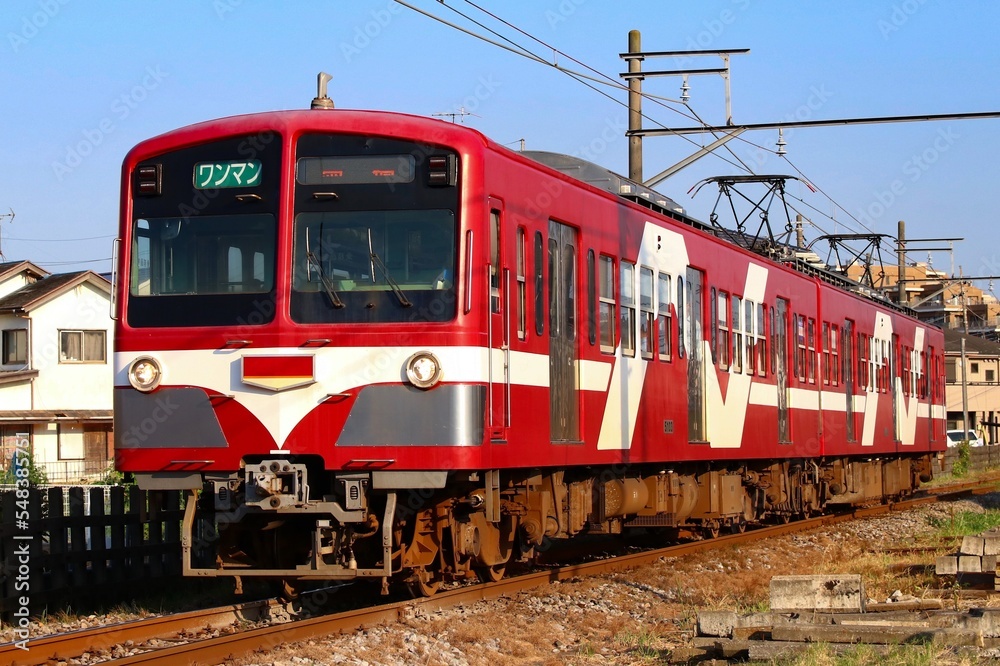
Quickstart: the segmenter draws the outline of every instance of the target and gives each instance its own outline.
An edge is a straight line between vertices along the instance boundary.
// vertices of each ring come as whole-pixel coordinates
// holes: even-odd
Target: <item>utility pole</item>
[[[629,132],[642,130],[641,93],[642,78],[638,76],[628,78],[629,92],[628,96],[629,120]],[[642,152],[642,134],[630,134],[628,138],[629,142],[629,179],[642,184],[643,157]],[[629,74],[638,74],[641,70],[641,63],[644,58],[641,54],[641,34],[639,30],[631,30],[628,35],[628,54],[627,58]]]
[[[899,219],[898,224],[897,242],[898,264],[898,271],[897,278],[898,296],[897,300],[898,304],[904,307],[908,305],[908,298],[906,290],[905,269],[906,269],[905,258],[906,247],[905,238],[905,222]]]

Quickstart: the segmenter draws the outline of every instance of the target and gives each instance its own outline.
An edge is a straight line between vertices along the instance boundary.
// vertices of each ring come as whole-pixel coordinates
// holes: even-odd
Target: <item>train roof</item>
[[[125,160],[125,168],[134,161],[137,153],[175,149],[201,141],[208,137],[256,133],[277,127],[291,134],[328,130],[346,132],[371,133],[374,124],[380,136],[405,138],[420,137],[425,142],[458,147],[478,146],[521,156],[580,181],[673,218],[689,226],[771,259],[775,262],[865,297],[887,307],[915,316],[915,310],[895,304],[878,291],[865,286],[828,267],[812,252],[786,243],[770,242],[766,253],[761,253],[746,235],[706,223],[689,216],[683,207],[668,196],[598,165],[576,157],[548,151],[513,151],[493,141],[476,129],[433,118],[391,111],[344,109],[301,109],[264,112],[232,116],[201,122],[169,131],[146,140],[134,147]]]

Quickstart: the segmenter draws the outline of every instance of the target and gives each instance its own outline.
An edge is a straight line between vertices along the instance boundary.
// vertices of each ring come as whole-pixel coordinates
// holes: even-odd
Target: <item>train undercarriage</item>
[[[569,539],[586,534],[626,535],[639,529],[662,534],[665,542],[687,537],[711,538],[723,531],[743,531],[751,524],[778,521],[908,496],[932,477],[932,454],[913,456],[755,461],[732,465],[693,463],[671,466],[591,467],[562,470],[492,470],[469,472],[369,472],[331,473],[315,470],[309,461],[277,459],[248,462],[241,474],[207,479],[201,494],[191,489],[184,520],[183,563],[186,576],[236,576],[238,589],[244,576],[280,579],[288,592],[316,580],[378,580],[385,594],[393,583],[404,583],[415,595],[432,595],[444,583],[467,579],[500,580],[511,561],[530,561],[549,540]]]

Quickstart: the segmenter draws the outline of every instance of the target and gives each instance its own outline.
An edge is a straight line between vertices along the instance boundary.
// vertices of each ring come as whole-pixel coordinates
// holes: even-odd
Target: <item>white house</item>
[[[52,275],[28,261],[0,263],[0,468],[7,469],[18,441],[28,439],[36,465],[41,465],[52,483],[71,483],[91,479],[103,472],[113,460],[111,449],[113,375],[110,362],[113,331],[110,309],[111,285],[106,279],[90,271]]]

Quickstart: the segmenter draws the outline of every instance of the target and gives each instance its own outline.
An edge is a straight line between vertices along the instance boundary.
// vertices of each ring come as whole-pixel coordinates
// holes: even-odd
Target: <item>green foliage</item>
[[[30,486],[48,485],[48,479],[44,468],[36,463],[33,456],[30,452],[23,452],[19,450],[17,458],[23,461],[22,468],[27,470],[27,478]],[[0,483],[14,485],[18,480],[17,469],[12,458],[9,467],[0,478]],[[20,478],[23,478],[23,472]]]
[[[782,659],[771,663],[793,666],[867,666],[874,664],[897,666],[931,666],[942,662],[942,657],[947,655],[946,649],[933,644],[901,645],[888,647],[868,645],[858,645],[841,652],[826,644],[817,643],[810,646],[805,654],[791,659]]]
[[[117,471],[112,461],[103,471],[100,477],[96,480],[92,482],[92,485],[102,485],[106,486],[117,485],[124,485],[124,473]]]
[[[936,519],[931,520],[931,525],[940,531],[940,537],[956,537],[979,534],[994,527],[1000,526],[1000,510],[988,510],[982,513],[964,511],[954,514],[950,518]]]
[[[971,453],[971,446],[968,440],[963,440],[956,445],[957,457],[952,468],[952,474],[957,478],[962,478],[969,474]]]

